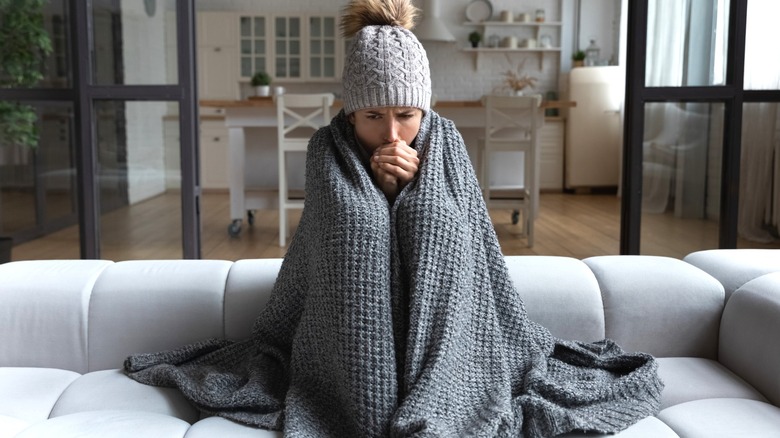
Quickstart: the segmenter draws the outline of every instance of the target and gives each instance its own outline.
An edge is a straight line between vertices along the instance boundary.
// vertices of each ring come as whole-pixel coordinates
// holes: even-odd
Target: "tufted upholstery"
[[[202,438],[207,437],[273,437],[281,434],[249,428],[220,418],[204,418],[174,389],[149,387],[130,380],[118,370],[129,353],[165,349],[208,337],[242,338],[250,335],[254,319],[269,298],[281,259],[258,259],[236,261],[196,260],[135,261],[63,260],[12,262],[0,267],[0,437],[141,436]],[[593,341],[607,336],[619,342],[627,350],[642,350],[656,355],[666,387],[662,396],[662,411],[615,436],[648,437],[778,436],[780,429],[780,345],[775,341],[780,332],[780,274],[757,272],[752,280],[746,273],[727,302],[723,283],[693,264],[671,258],[644,256],[603,256],[580,260],[564,257],[506,256],[509,272],[523,299],[530,318],[549,328],[556,337]],[[742,257],[740,251],[709,254],[728,267],[729,257]],[[780,260],[780,251],[763,254]]]

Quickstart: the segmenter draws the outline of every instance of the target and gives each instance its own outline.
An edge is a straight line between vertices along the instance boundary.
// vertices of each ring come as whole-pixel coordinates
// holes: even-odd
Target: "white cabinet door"
[[[231,46],[236,47],[238,42],[237,40],[238,36],[236,27],[237,23],[237,19],[236,14],[229,12],[200,12],[197,16],[197,42],[198,46]]]
[[[228,154],[229,146],[228,131],[223,120],[209,120],[201,122],[200,147],[201,187],[204,189],[226,189],[229,187],[228,178]]]
[[[198,47],[198,69],[199,99],[226,100],[234,100],[239,99],[238,74],[235,67],[237,57],[237,53],[235,49],[219,47]]]
[[[550,191],[563,191],[563,178],[565,123],[564,119],[550,119],[548,118],[539,133],[540,157],[540,189]]]
[[[229,12],[203,12],[198,14],[198,26],[197,30],[199,99],[224,99],[231,100],[239,98],[238,70],[238,46],[237,15]]]

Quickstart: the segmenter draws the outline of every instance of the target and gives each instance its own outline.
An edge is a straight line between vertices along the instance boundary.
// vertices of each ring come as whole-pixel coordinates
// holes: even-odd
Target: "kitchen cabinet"
[[[229,188],[228,170],[229,166],[228,162],[229,156],[229,140],[228,131],[223,118],[218,117],[214,118],[202,118],[200,126],[200,169],[201,187],[204,189],[216,189],[225,190]]]
[[[280,16],[240,15],[240,78],[247,82],[255,71],[267,71],[275,81],[293,82],[312,81],[335,82],[339,80],[343,59],[343,42],[338,29],[338,20],[336,16],[303,16],[297,15]]]
[[[565,128],[565,119],[561,118],[546,117],[544,126],[539,130],[540,162],[540,190],[545,191],[562,191],[564,186],[564,150]]]
[[[238,44],[239,40],[236,23],[237,18],[236,14],[229,12],[200,12],[197,17],[197,46],[199,86],[199,98],[204,99],[234,99],[239,98],[238,66]]]

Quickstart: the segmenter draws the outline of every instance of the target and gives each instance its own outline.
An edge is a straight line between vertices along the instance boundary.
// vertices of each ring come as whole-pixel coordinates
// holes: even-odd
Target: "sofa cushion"
[[[240,424],[221,417],[210,417],[193,424],[184,438],[210,438],[219,437],[242,438],[280,438],[284,435],[280,432],[270,431]]]
[[[87,311],[93,284],[104,269],[114,262],[95,260],[47,260],[43,261],[23,261],[0,264],[0,277],[2,281],[0,297],[0,331],[2,338],[0,345],[0,366],[40,367],[65,369],[83,373],[88,370],[87,357]]]
[[[133,411],[122,411],[102,410],[98,411],[83,412],[55,418],[32,425],[16,436],[16,438],[107,438],[134,438],[143,437],[166,438],[179,438],[184,437],[190,424],[180,419],[156,413]]]
[[[643,419],[626,429],[616,434],[579,433],[570,433],[558,435],[555,438],[614,438],[612,437],[623,438],[680,438],[677,434],[663,422],[655,417],[648,417]]]
[[[597,281],[590,269],[581,261],[573,258],[549,256],[507,256],[505,259],[510,273],[510,277],[523,300],[530,319],[548,328],[553,335],[563,339],[590,341],[602,340],[605,335],[603,305]]]
[[[0,415],[18,419],[31,423],[49,418],[50,412],[61,395],[72,382],[78,379],[80,375],[72,371],[56,369],[1,367],[0,372]]]
[[[249,259],[236,261],[230,268],[225,289],[225,336],[230,339],[243,339],[250,336],[255,320],[268,301],[283,259]]]
[[[30,426],[31,423],[17,418],[0,414],[0,438],[11,438],[16,437],[18,433]]]
[[[148,386],[137,382],[129,378],[122,372],[118,370],[105,370],[85,374],[74,381],[62,394],[51,413],[50,417],[57,417],[87,411],[112,410],[121,410],[151,412],[167,415],[192,423],[198,420],[200,416],[198,411],[184,397],[178,389]]]
[[[780,343],[777,338],[780,333],[780,291],[780,273],[771,273],[755,279],[745,284],[732,295],[724,310],[720,334],[720,344],[719,361],[739,375],[765,395],[773,404],[780,405]]]
[[[716,361],[702,358],[684,358],[658,358],[659,375],[665,384],[661,399],[661,409],[690,401],[711,398],[742,398],[767,402],[766,398],[748,383]]]
[[[224,291],[228,272],[233,262],[210,260],[145,260],[119,262],[106,269],[95,283],[89,310],[89,371],[120,368],[125,358],[132,353],[152,352],[170,349],[205,339],[224,337],[223,313]]]
[[[698,267],[713,276],[724,285],[727,301],[733,293],[745,283],[768,273],[780,271],[780,251],[773,249],[718,249],[716,250],[706,250],[694,252],[684,257],[684,261]]]
[[[780,408],[767,403],[754,400],[722,398],[700,400],[679,404],[661,411],[657,416],[682,437],[700,438],[731,438],[738,437],[761,438],[777,438],[780,434]]]
[[[723,286],[714,278],[697,268],[680,260],[667,257],[649,256],[598,256],[583,260],[594,273],[601,289],[604,304],[606,336],[614,340],[628,351],[643,351],[659,357],[699,357],[716,359],[718,344],[718,333],[724,300]]]

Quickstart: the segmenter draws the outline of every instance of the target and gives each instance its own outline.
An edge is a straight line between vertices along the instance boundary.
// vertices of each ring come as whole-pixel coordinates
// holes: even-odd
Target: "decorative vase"
[[[260,85],[262,86],[257,86],[255,87],[256,93],[257,96],[261,96],[263,97],[270,96],[271,92],[270,91],[270,86],[268,85]]]
[[[511,96],[523,96],[524,94],[523,90],[521,89],[519,90],[512,90]]]

